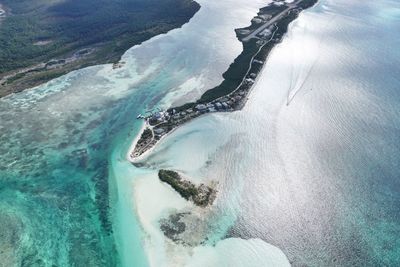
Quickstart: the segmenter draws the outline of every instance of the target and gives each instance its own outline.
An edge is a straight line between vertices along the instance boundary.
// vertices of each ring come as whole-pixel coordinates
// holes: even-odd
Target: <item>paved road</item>
[[[272,25],[283,17],[286,13],[287,12],[297,7],[297,3],[301,0],[294,2],[286,5],[289,6],[284,10],[268,21],[250,34],[244,38],[243,37],[242,41],[246,42],[253,38],[255,38],[257,34],[261,33],[263,31],[267,28]]]

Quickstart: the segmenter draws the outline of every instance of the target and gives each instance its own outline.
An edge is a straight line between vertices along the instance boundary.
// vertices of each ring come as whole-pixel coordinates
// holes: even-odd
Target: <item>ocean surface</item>
[[[135,119],[137,114],[193,100],[206,90],[221,82],[223,73],[242,49],[233,29],[246,26],[259,9],[269,1],[227,0],[201,0],[202,9],[186,25],[131,49],[122,57],[127,65],[114,71],[111,65],[96,66],[76,71],[38,87],[0,99],[0,266],[289,266],[400,266],[400,90],[400,1],[325,0],[303,13],[291,26],[282,43],[275,47],[243,110],[238,112],[206,115],[179,128],[161,142],[147,159],[145,167],[136,168],[127,161],[127,154],[132,141],[140,131],[143,123]],[[217,183],[218,194],[214,207],[199,209],[181,198],[169,187],[158,180],[156,171],[161,168],[180,170],[194,182]],[[160,229],[160,224],[177,214],[182,215],[185,230],[175,242],[167,238]]]

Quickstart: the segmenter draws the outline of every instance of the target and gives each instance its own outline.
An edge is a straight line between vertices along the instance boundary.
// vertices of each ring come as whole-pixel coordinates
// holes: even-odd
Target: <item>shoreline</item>
[[[133,150],[137,143],[139,139],[141,134],[144,130],[146,127],[146,123],[143,123],[141,127],[141,128],[136,136],[131,143],[130,147],[127,153],[127,154],[126,158],[127,156],[128,161],[132,162],[133,159],[131,159],[131,155],[130,155],[132,150]]]
[[[69,43],[61,44],[61,48],[65,50],[64,52],[50,54],[45,57],[41,56],[31,63],[4,71],[0,75],[0,98],[5,97],[8,95],[21,92],[38,86],[76,70],[92,66],[107,64],[112,64],[114,69],[119,69],[126,63],[122,61],[122,56],[133,47],[137,46],[155,37],[166,34],[173,30],[181,28],[193,18],[201,8],[200,4],[194,0],[187,0],[191,4],[186,8],[192,12],[191,16],[187,16],[184,20],[172,23],[166,26],[161,23],[148,29],[148,36],[139,31],[133,35],[125,36],[126,35],[117,36],[119,44],[118,46],[113,43],[115,41],[103,40],[89,44],[77,46],[73,48],[68,47],[73,45]],[[35,46],[40,46],[45,47],[54,45],[54,40],[50,39],[40,43],[40,41],[33,44]],[[0,24],[7,16],[7,7],[0,5],[0,10],[6,11],[2,16],[0,13]],[[182,4],[186,0],[179,0]]]
[[[140,138],[141,135],[146,128],[146,123],[147,122],[143,123],[138,135],[132,141],[126,157],[128,161],[135,165],[141,165],[141,161],[145,160],[147,156],[148,156],[155,150],[156,146],[156,145],[153,146],[144,152],[144,153],[137,157],[133,157],[131,154]],[[159,143],[170,135],[180,127],[175,127],[167,134],[163,136],[158,140],[157,144],[160,144]],[[197,119],[199,119],[208,114],[209,113],[204,113],[199,116],[192,119],[180,125],[180,126],[193,121]],[[230,112],[234,112],[239,111],[243,109],[245,105],[244,105],[237,109]],[[258,76],[254,83],[254,85],[251,89],[253,89],[255,85],[257,85],[259,78]],[[247,97],[246,102],[250,99],[248,98]],[[249,95],[251,93],[250,89]]]
[[[137,144],[139,140],[141,135],[146,128],[147,122],[144,122],[141,127],[141,128],[138,133],[138,134],[133,140],[126,155],[127,160],[133,164],[136,165],[140,165],[141,161],[145,159],[148,156],[155,150],[156,146],[156,145],[147,150],[141,155],[138,157],[132,157],[132,152]],[[162,136],[160,140],[158,140],[157,144],[170,135],[180,127],[176,127],[167,134],[163,136]],[[250,96],[252,89],[256,86],[259,81],[259,75],[255,80],[254,84],[253,85],[249,91],[249,95],[247,96]],[[199,119],[205,115],[207,115],[207,113],[203,114],[199,115],[201,116],[196,117],[191,120],[184,123],[185,124],[193,121],[197,119]],[[232,112],[238,111],[242,110],[249,99],[249,97],[247,97],[244,104],[239,109],[231,111]],[[265,67],[265,63],[261,69],[262,71]],[[268,55],[267,59],[270,56]]]
[[[133,140],[127,153],[126,157],[128,161],[135,165],[140,165],[142,160],[143,160],[148,156],[150,155],[152,151],[156,148],[156,145],[153,146],[144,152],[144,153],[137,157],[132,157],[132,152],[136,146],[141,136],[141,135],[146,128],[147,122],[143,122],[141,129],[139,130],[138,134]],[[178,129],[180,127],[175,127],[167,134],[163,136],[158,140],[157,144],[174,132],[174,131]],[[191,120],[186,122],[187,123],[193,121],[202,117],[208,113],[205,113]]]
[[[298,0],[291,3],[287,3],[281,0],[274,0],[273,2],[262,8],[251,21],[251,25],[245,28],[235,29],[238,40],[243,44],[243,51],[230,66],[223,76],[224,78],[223,82],[218,86],[208,90],[195,102],[176,107],[172,107],[164,111],[160,111],[145,117],[139,114],[137,119],[144,119],[145,123],[140,133],[133,142],[128,153],[128,160],[134,164],[140,166],[142,160],[148,156],[154,149],[158,143],[180,126],[201,116],[209,113],[226,112],[232,112],[241,110],[245,105],[253,88],[257,81],[273,48],[282,41],[283,36],[287,33],[289,24],[297,18],[300,12],[315,5],[319,1],[315,0]]]

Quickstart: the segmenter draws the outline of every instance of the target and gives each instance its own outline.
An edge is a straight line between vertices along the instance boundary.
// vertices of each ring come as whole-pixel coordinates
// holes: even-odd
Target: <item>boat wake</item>
[[[294,47],[294,46],[290,49],[291,53],[290,62],[291,60],[290,67],[291,75],[290,84],[287,96],[286,106],[289,106],[294,99],[304,88],[306,83],[313,71],[321,56],[321,51],[322,45],[328,36],[326,34],[322,36],[317,44],[309,43],[299,44]],[[323,28],[328,28],[333,22],[336,16],[334,14],[332,17]],[[300,46],[304,51],[301,55],[295,51],[299,49]],[[303,33],[304,35],[308,32],[307,26],[303,26]],[[309,60],[309,58],[314,58],[313,60]]]

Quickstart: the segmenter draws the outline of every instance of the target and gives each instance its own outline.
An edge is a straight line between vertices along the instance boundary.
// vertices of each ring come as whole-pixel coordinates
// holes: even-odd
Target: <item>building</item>
[[[164,113],[160,112],[157,112],[152,115],[152,120],[156,120],[159,121],[163,119],[164,117]]]
[[[259,36],[263,37],[267,37],[271,35],[272,33],[269,29],[265,29],[265,30],[258,34]]]
[[[195,108],[199,111],[205,111],[207,109],[206,105],[202,104],[198,104],[198,106],[197,104]]]
[[[242,29],[238,30],[238,33],[244,35],[250,34],[252,32],[249,30],[245,29]]]
[[[161,135],[165,133],[165,130],[162,128],[156,128],[155,130],[154,128],[154,133],[157,135]]]
[[[254,23],[259,24],[263,22],[263,20],[259,18],[256,17],[252,19],[251,22]]]
[[[285,5],[285,3],[280,1],[274,1],[272,4],[276,6],[281,6]]]
[[[265,14],[257,16],[264,20],[270,20],[272,17],[272,15]]]
[[[256,43],[257,45],[262,46],[266,44],[266,41],[262,40],[258,40]]]
[[[254,82],[254,80],[250,78],[247,78],[245,81],[249,84],[253,84]]]
[[[235,100],[238,101],[239,101],[243,98],[241,96],[237,95],[236,97],[235,95]]]

